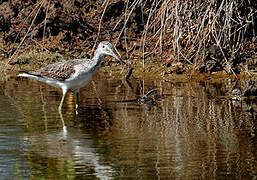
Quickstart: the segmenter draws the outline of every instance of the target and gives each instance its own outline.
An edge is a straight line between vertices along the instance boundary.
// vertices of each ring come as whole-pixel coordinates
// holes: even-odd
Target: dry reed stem
[[[46,13],[44,23],[43,36],[43,44],[45,40],[46,23],[48,15],[48,11],[50,6],[50,2],[48,0],[47,4]]]
[[[28,29],[25,35],[19,44],[15,51],[12,55],[7,61],[4,66],[4,68],[2,68],[2,71],[4,71],[9,63],[15,56],[18,52],[19,49],[23,43],[27,36],[31,28],[34,23],[37,16],[41,8],[45,1],[46,0],[42,0],[40,6],[39,6],[37,11],[31,23],[31,24]]]
[[[124,31],[128,22],[129,19],[133,11],[140,0],[136,0],[138,1],[134,1],[132,5],[130,6],[132,6],[131,11],[130,11],[128,16],[126,20],[126,11],[124,14],[125,21],[123,26],[120,32],[118,37],[117,38],[117,39],[114,45],[115,47],[120,39],[121,35]]]
[[[91,58],[93,55],[94,51],[96,47],[96,45],[98,41],[101,30],[102,21],[105,13],[108,5],[109,5],[109,0],[106,1],[108,2],[105,2],[104,10],[103,11],[101,16],[100,21],[98,25],[98,30],[97,37],[94,44],[91,54]]]
[[[24,26],[25,22],[27,22],[27,20],[33,15],[31,14],[35,14],[34,13],[40,5],[40,3],[39,1],[36,5],[36,6],[32,11],[25,19],[22,23],[21,26],[21,27],[15,38],[15,42],[16,41],[20,33]]]
[[[141,45],[143,57],[142,56],[143,60],[143,69],[145,66],[145,56],[144,58],[145,50],[145,46],[146,36],[148,31],[150,19],[152,15],[153,7],[156,1],[157,0],[154,0],[154,1],[151,6],[150,11],[148,15],[148,17],[145,29],[143,33],[143,35],[141,39]]]

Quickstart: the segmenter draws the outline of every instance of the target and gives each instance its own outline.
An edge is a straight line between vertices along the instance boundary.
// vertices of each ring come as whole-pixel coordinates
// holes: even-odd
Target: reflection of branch
[[[102,106],[102,100],[101,100],[98,92],[97,91],[96,85],[94,81],[91,81],[93,86],[93,88],[95,92],[98,102],[99,107],[103,107]],[[101,109],[102,109],[103,108],[101,108]]]
[[[133,89],[132,85],[130,81],[126,79],[126,82],[129,87],[133,90]]]
[[[42,90],[42,86],[38,86],[40,87],[40,94],[41,100],[43,104],[42,105],[42,109],[44,116],[44,122],[46,133],[48,130],[48,122],[47,124],[48,120],[47,117],[47,113],[45,109],[45,107],[47,103],[44,99],[43,93]]]
[[[127,74],[126,75],[126,80],[130,80],[129,79],[132,74],[134,68],[130,67],[128,70]]]
[[[131,89],[133,90],[133,88],[131,82],[130,83],[129,79],[132,74],[134,68],[130,67],[129,66],[128,71],[126,75],[126,79],[125,77],[126,81],[126,82]]]
[[[124,100],[117,100],[112,102],[121,103],[134,102],[143,103],[147,102],[151,100],[152,100],[154,99],[147,100],[146,98],[151,94],[158,91],[156,90],[158,89],[153,89],[149,91],[145,94],[139,98]]]

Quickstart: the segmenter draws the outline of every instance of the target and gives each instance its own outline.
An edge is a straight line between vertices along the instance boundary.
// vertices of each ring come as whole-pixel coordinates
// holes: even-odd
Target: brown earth
[[[0,52],[3,59],[11,57],[18,47],[20,52],[28,51],[37,49],[40,50],[46,50],[52,52],[57,52],[63,55],[73,56],[76,57],[83,52],[87,52],[87,55],[90,55],[89,50],[93,48],[96,41],[106,40],[113,42],[117,39],[120,34],[119,33],[122,27],[122,23],[117,23],[122,17],[122,11],[125,7],[125,1],[111,1],[106,8],[104,15],[101,21],[101,27],[99,32],[99,22],[105,8],[99,5],[100,1],[56,1],[29,1],[31,0],[23,1],[15,0],[2,2],[0,8],[0,21],[1,41],[2,47]],[[133,44],[137,42],[138,32],[142,30],[144,26],[140,20],[141,17],[135,12],[132,16],[130,21],[127,25],[127,32],[129,37],[134,39],[128,41]],[[123,52],[124,48],[123,41],[117,41],[116,47]],[[19,47],[19,43],[23,43],[21,47]]]
[[[226,45],[226,40],[222,41],[223,46],[215,44],[213,39],[206,38],[205,45],[197,47],[195,44],[201,44],[201,41],[197,42],[198,37],[192,36],[185,29],[191,28],[194,35],[203,36],[199,33],[204,32],[208,33],[207,29],[197,29],[193,26],[201,23],[201,15],[208,11],[203,6],[210,7],[210,12],[217,12],[222,8],[219,1],[215,1],[207,2],[201,1],[201,4],[190,2],[181,2],[180,23],[182,33],[179,41],[180,45],[178,47],[174,46],[175,38],[174,34],[176,27],[176,19],[170,18],[167,24],[170,26],[162,26],[162,18],[172,14],[176,4],[163,0],[158,4],[154,4],[154,1],[148,0],[141,4],[136,1],[112,0],[114,1],[94,0],[90,1],[76,0],[71,1],[57,0],[50,1],[44,0],[39,1],[33,0],[27,0],[23,1],[15,0],[9,1],[5,0],[0,3],[0,65],[5,69],[16,70],[37,68],[64,59],[86,57],[91,56],[97,42],[104,40],[112,42],[120,53],[123,59],[133,66],[141,67],[137,69],[138,73],[150,73],[154,75],[164,76],[168,77],[173,74],[181,74],[186,73],[190,75],[194,72],[204,72],[211,73],[219,71],[225,71],[228,75],[243,72],[247,74],[256,74],[256,38],[252,34],[254,28],[250,22],[248,29],[243,29],[248,34],[242,39],[238,38],[234,43],[243,42],[237,50],[230,48],[237,45]],[[254,9],[256,5],[251,1],[244,1],[237,7],[236,11],[243,17],[247,16],[249,11],[242,8]],[[166,27],[167,30],[159,32],[157,27]],[[150,13],[154,14],[149,22],[150,26],[147,26],[148,20]],[[224,21],[222,14],[217,20]],[[192,9],[196,11],[188,13],[187,9]],[[144,35],[146,28],[149,28],[148,33]],[[177,47],[184,56],[179,55]],[[256,18],[252,20],[257,26]],[[209,20],[206,25],[213,22]],[[215,34],[221,29],[217,28]],[[239,29],[245,26],[238,26]],[[7,61],[9,66],[6,68]],[[167,15],[164,14],[167,9]],[[244,24],[247,20],[241,22]],[[155,9],[151,9],[154,5]],[[159,40],[163,38],[162,42]]]

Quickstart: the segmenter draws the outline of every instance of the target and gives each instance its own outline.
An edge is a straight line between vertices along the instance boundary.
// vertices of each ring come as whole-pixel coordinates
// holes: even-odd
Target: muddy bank
[[[230,98],[239,98],[239,100],[243,100],[244,98],[255,99],[257,98],[257,73],[244,73],[236,74],[228,73],[225,71],[203,73],[195,70],[192,66],[178,63],[170,65],[169,63],[154,59],[149,60],[145,63],[143,68],[143,60],[138,60],[138,62],[129,64],[130,67],[124,66],[114,60],[106,58],[103,62],[98,74],[106,74],[106,76],[111,76],[113,78],[119,79],[123,81],[129,81],[128,84],[137,82],[141,81],[156,80],[165,82],[173,84],[194,83],[211,84],[216,87],[220,87],[220,94],[212,94],[211,90],[209,95],[214,97],[218,96],[222,96]],[[9,77],[17,76],[19,69],[26,70],[37,69],[41,67],[46,65],[44,61],[39,62],[37,61],[26,64],[15,65],[9,66],[11,69],[0,78],[0,82],[7,81]],[[53,57],[48,57],[48,62],[55,62],[59,59],[53,55]],[[133,68],[133,71],[129,75],[129,67]],[[46,57],[42,55],[42,59]]]

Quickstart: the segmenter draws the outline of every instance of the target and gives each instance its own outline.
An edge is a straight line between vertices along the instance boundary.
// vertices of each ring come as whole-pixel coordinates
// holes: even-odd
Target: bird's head
[[[106,41],[103,41],[99,43],[97,50],[97,52],[99,52],[105,55],[108,55],[113,57],[117,60],[123,64],[125,64],[125,62],[124,62],[113,52],[113,48],[111,43]]]

